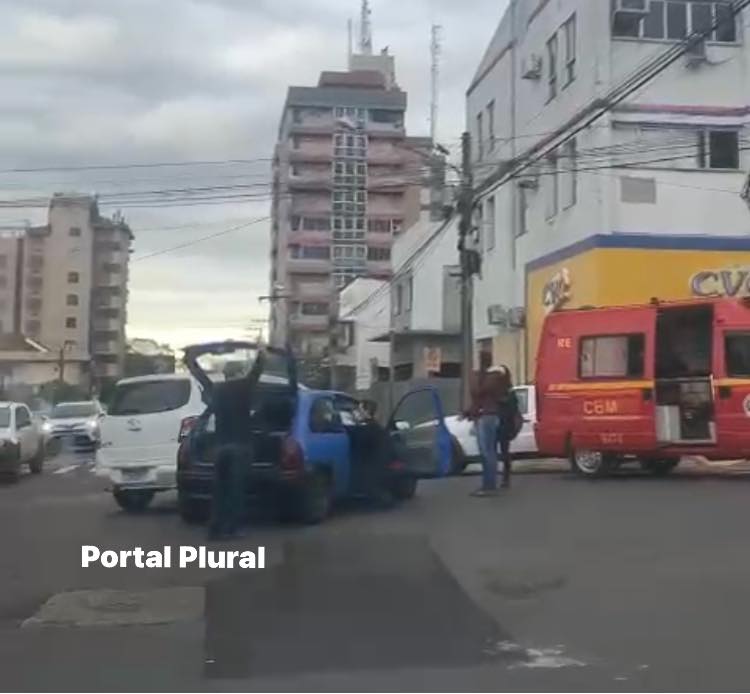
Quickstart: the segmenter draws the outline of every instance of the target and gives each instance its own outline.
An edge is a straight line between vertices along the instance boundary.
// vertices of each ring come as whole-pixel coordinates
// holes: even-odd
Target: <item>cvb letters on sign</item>
[[[173,552],[172,546],[165,546],[159,550],[145,550],[139,546],[129,550],[100,550],[97,546],[83,545],[81,549],[81,568],[97,565],[107,568],[171,568],[175,566],[181,568],[191,567],[205,569],[261,569],[265,568],[265,547],[259,547],[254,551],[237,551],[209,550],[204,546],[180,546]]]

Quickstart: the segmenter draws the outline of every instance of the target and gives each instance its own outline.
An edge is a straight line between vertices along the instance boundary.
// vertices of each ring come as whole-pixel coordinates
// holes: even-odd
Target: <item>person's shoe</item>
[[[481,488],[471,493],[471,496],[478,497],[491,497],[497,495],[497,489],[487,489]]]

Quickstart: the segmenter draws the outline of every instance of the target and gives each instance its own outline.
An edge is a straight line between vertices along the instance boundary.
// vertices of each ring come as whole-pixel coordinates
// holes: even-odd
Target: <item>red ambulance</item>
[[[665,474],[676,466],[682,456],[700,456],[713,460],[750,458],[750,300],[714,299],[673,302],[652,301],[649,305],[558,311],[547,316],[540,339],[536,375],[538,418],[536,437],[541,454],[570,458],[574,470],[589,476],[606,474],[625,461],[634,459],[656,474]]]

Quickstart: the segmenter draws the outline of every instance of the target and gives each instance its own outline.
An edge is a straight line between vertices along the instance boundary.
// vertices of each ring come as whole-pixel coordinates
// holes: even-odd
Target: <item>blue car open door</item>
[[[451,438],[444,421],[443,407],[437,390],[431,387],[425,387],[410,392],[401,399],[392,414],[388,425],[398,462],[402,462],[408,472],[419,478],[434,478],[448,475],[451,467]]]

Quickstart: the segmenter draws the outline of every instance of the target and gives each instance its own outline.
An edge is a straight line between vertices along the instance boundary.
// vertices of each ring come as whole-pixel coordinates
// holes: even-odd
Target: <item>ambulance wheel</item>
[[[651,473],[656,476],[663,476],[668,475],[671,471],[675,469],[680,462],[680,458],[668,458],[664,459],[659,459],[641,460],[641,466],[643,470]]]
[[[582,449],[580,450],[573,449],[571,453],[571,464],[574,471],[582,476],[591,477],[599,477],[604,476],[612,472],[616,466],[615,460],[610,456],[602,452]]]

